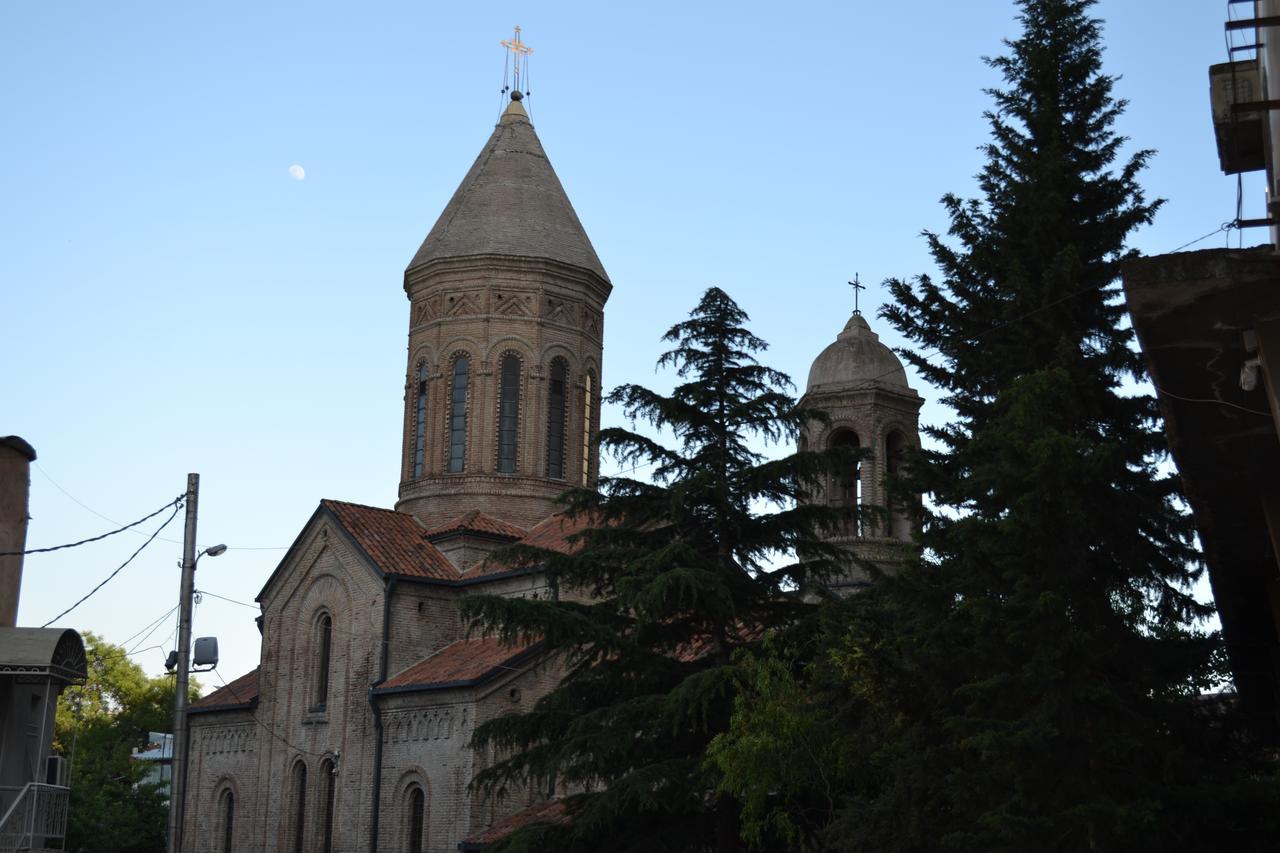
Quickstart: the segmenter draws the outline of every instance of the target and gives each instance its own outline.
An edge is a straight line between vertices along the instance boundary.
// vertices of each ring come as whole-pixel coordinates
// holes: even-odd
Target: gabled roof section
[[[259,669],[255,669],[207,695],[189,706],[188,713],[198,713],[250,709],[256,706],[259,693],[258,679]]]
[[[461,853],[469,853],[482,850],[494,843],[505,838],[516,830],[535,823],[564,824],[569,821],[569,816],[563,800],[551,799],[517,812],[500,821],[484,831],[464,839],[459,845]]]
[[[440,689],[471,686],[482,683],[510,669],[536,653],[541,643],[529,643],[509,645],[494,637],[458,640],[406,669],[375,688],[375,693]]]
[[[425,531],[413,516],[396,511],[325,499],[321,501],[321,506],[333,514],[338,522],[383,574],[450,580],[458,579],[458,571],[448,559],[427,540]]]
[[[589,527],[591,522],[588,516],[582,515],[572,518],[563,513],[557,513],[534,526],[517,544],[570,554],[579,549],[582,544],[570,542],[570,536]],[[528,567],[515,567],[487,558],[477,563],[465,572],[463,579],[467,581],[479,581],[484,578],[506,574],[516,571],[527,570]]]
[[[477,509],[473,509],[465,514],[426,533],[426,538],[433,541],[445,538],[454,534],[471,533],[507,541],[514,541],[526,537],[528,531],[484,513]]]
[[[494,132],[409,265],[408,270],[438,260],[481,255],[500,255],[545,258],[587,270],[608,282],[608,278],[522,106],[513,100],[502,116]]]

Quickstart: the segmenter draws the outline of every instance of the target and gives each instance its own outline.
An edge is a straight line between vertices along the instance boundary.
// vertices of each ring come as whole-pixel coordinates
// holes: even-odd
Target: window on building
[[[316,638],[315,671],[313,701],[312,711],[321,711],[326,709],[329,686],[331,657],[332,621],[330,615],[322,612],[316,623],[315,634]]]
[[[885,443],[885,461],[887,478],[891,481],[901,475],[903,460],[908,448],[906,437],[901,431],[893,430],[887,435]],[[905,541],[910,540],[912,535],[910,514],[906,505],[899,499],[890,502],[889,513],[890,537]]]
[[[425,792],[420,786],[414,785],[409,791],[407,801],[408,810],[407,821],[407,842],[406,849],[407,853],[423,853],[424,849],[425,811]]]
[[[517,464],[518,426],[519,415],[520,371],[521,365],[519,357],[513,353],[508,353],[502,358],[500,372],[499,416],[498,421],[498,449],[497,472],[502,473],[515,473]]]
[[[291,849],[293,853],[307,853],[305,848],[306,826],[305,822],[307,771],[304,763],[300,760],[293,769],[292,789],[293,808],[291,833],[292,839]]]
[[[547,477],[553,479],[564,479],[566,400],[566,391],[568,372],[567,364],[564,359],[556,358],[551,363],[548,390],[547,455]]]
[[[427,389],[428,371],[426,361],[419,365],[417,378],[414,435],[413,462],[413,478],[422,477],[424,471],[425,440],[427,403]]]
[[[857,459],[844,466],[833,478],[828,497],[829,505],[859,510],[863,505],[862,459]],[[861,446],[858,436],[850,430],[838,430],[829,441],[829,447],[848,447],[856,451]],[[857,536],[863,536],[863,525],[860,515],[850,522],[849,532]]]
[[[584,386],[582,420],[581,479],[581,485],[588,486],[591,481],[591,449],[594,383],[595,379],[593,373],[589,372],[584,377]]]
[[[464,470],[467,418],[467,396],[469,376],[469,356],[460,355],[455,358],[452,372],[450,400],[448,469],[450,473],[459,473]]]
[[[326,759],[321,766],[323,781],[325,788],[323,835],[322,853],[332,853],[333,847],[334,811],[336,792],[336,766],[332,760]]]
[[[231,789],[225,789],[221,795],[219,805],[219,815],[222,826],[222,837],[220,850],[224,853],[233,853],[235,798]]]

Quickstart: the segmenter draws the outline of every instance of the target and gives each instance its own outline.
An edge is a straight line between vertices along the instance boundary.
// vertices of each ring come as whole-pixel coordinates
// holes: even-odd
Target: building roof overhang
[[[1241,702],[1256,731],[1270,741],[1280,740],[1280,642],[1277,635],[1280,587],[1274,541],[1268,527],[1266,504],[1280,492],[1280,445],[1274,408],[1264,390],[1265,378],[1251,392],[1242,388],[1241,369],[1257,355],[1257,331],[1280,318],[1280,258],[1267,246],[1245,250],[1213,250],[1131,259],[1123,264],[1124,293],[1163,415],[1171,454],[1177,465],[1200,538]],[[1280,356],[1277,352],[1272,374],[1280,373]]]

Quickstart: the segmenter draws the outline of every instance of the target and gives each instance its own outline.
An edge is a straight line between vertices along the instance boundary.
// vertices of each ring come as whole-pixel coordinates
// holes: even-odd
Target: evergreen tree
[[[479,630],[498,632],[509,640],[538,638],[564,672],[563,680],[528,712],[501,717],[477,727],[473,743],[507,757],[479,775],[475,784],[492,793],[554,784],[567,791],[568,824],[533,826],[510,837],[501,850],[721,850],[740,850],[737,802],[717,790],[717,771],[703,759],[707,743],[727,726],[737,685],[735,654],[758,647],[766,630],[798,620],[812,609],[795,591],[838,570],[844,555],[821,541],[821,529],[844,520],[842,511],[804,504],[804,485],[849,461],[846,454],[801,453],[766,461],[753,442],[793,442],[810,413],[797,407],[787,376],[758,363],[755,357],[766,345],[742,326],[748,317],[722,290],[711,288],[685,322],[673,326],[664,338],[675,346],[659,359],[683,380],[668,396],[633,384],[620,386],[610,396],[634,424],[640,420],[676,438],[676,449],[627,428],[602,429],[599,443],[623,466],[653,466],[651,483],[627,476],[602,478],[600,490],[567,494],[568,515],[588,524],[572,553],[518,551],[507,557],[540,561],[563,594],[553,601],[479,597],[464,600],[464,613]]]
[[[955,421],[928,429],[937,446],[910,461],[910,487],[929,495],[934,507],[922,529],[923,560],[852,602],[818,634],[818,655],[800,653],[761,664],[717,753],[727,789],[746,800],[756,830],[781,830],[830,850],[1242,850],[1265,846],[1255,834],[1263,788],[1239,761],[1225,721],[1211,721],[1200,692],[1213,681],[1215,640],[1197,627],[1213,610],[1190,595],[1200,571],[1175,477],[1160,470],[1164,449],[1154,398],[1124,384],[1143,375],[1115,282],[1128,237],[1156,213],[1136,180],[1150,152],[1122,156],[1114,124],[1124,107],[1102,69],[1100,24],[1089,16],[1092,0],[1019,0],[1022,32],[991,65],[1005,81],[989,93],[994,102],[978,201],[945,196],[950,236],[925,235],[940,276],[889,282],[895,302],[881,314],[919,348],[903,354],[955,412]],[[816,726],[836,731],[824,768],[836,776],[840,802],[823,809],[818,787],[801,773],[762,784],[746,771],[759,764],[761,736],[793,749],[792,733]],[[806,821],[806,806],[823,813]]]

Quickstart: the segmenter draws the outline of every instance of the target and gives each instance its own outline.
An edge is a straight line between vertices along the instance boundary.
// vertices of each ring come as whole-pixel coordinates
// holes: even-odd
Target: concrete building
[[[1280,257],[1276,249],[1280,189],[1280,0],[1262,0],[1252,4],[1235,4],[1242,20],[1227,26],[1239,48],[1230,61],[1210,68],[1210,94],[1221,169],[1228,174],[1264,170],[1268,196],[1266,217],[1235,223],[1242,228],[1269,228],[1272,243],[1242,250],[1222,249],[1186,252],[1128,260],[1122,268],[1126,299],[1165,421],[1165,430],[1201,540],[1241,707],[1259,744],[1273,749],[1280,741],[1280,443]]]
[[[181,851],[300,853],[479,850],[529,819],[554,815],[558,803],[539,790],[517,792],[498,803],[480,798],[467,784],[494,756],[472,750],[468,741],[478,723],[528,705],[554,685],[556,672],[539,664],[539,645],[508,647],[489,637],[467,637],[457,611],[459,598],[476,592],[534,598],[559,594],[536,567],[512,568],[484,561],[496,548],[516,542],[562,550],[574,528],[555,511],[554,499],[570,486],[596,483],[604,309],[612,285],[538,140],[516,91],[488,141],[404,273],[409,322],[399,500],[394,510],[323,499],[259,594],[262,641],[259,667],[193,704]],[[840,405],[840,423],[891,453],[902,443],[914,443],[918,397],[908,388],[900,365],[857,316],[841,338],[844,349],[819,358],[809,393]],[[863,472],[864,500],[878,496],[879,467]],[[897,524],[883,536],[902,538],[906,529]],[[867,352],[877,359],[870,368],[857,363]],[[881,377],[888,356],[897,372]],[[849,440],[823,433],[812,441]]]

